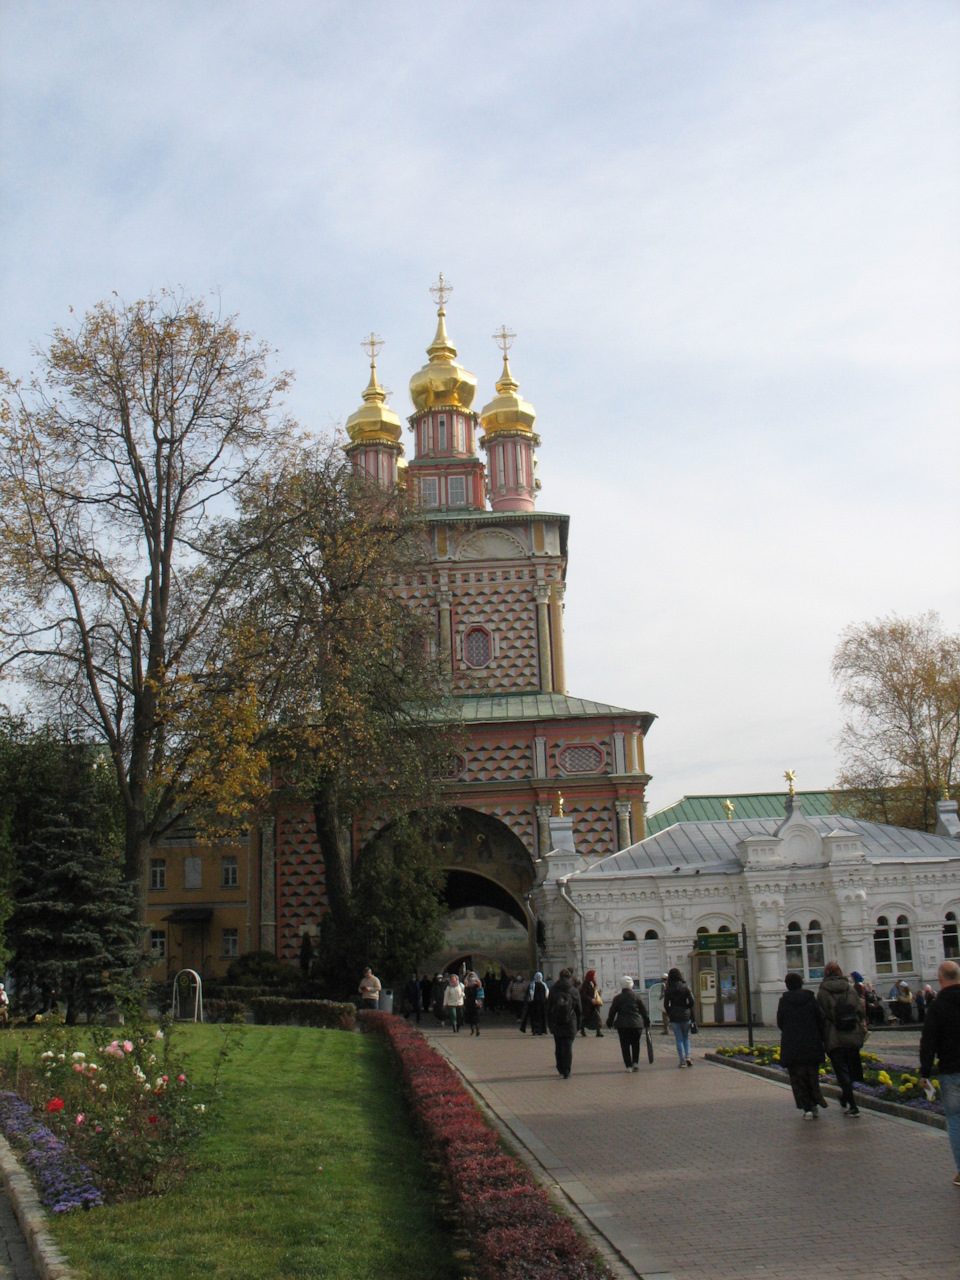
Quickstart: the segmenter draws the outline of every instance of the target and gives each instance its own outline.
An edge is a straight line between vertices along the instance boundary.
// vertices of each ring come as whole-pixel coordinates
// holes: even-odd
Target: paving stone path
[[[700,1036],[693,1069],[678,1070],[673,1040],[654,1035],[656,1060],[636,1074],[624,1072],[616,1034],[576,1039],[572,1079],[562,1081],[554,1069],[552,1039],[519,1034],[513,1023],[488,1021],[479,1038],[424,1027],[513,1133],[631,1264],[635,1274],[660,1280],[730,1280],[761,1276],[773,1280],[915,1280],[919,1276],[960,1276],[960,1190],[951,1184],[954,1169],[946,1133],[926,1126],[864,1112],[859,1120],[847,1120],[833,1101],[816,1123],[801,1121],[788,1088],[702,1060],[701,1052],[731,1038],[730,1031]],[[916,1035],[892,1042],[903,1062],[915,1063]],[[886,1037],[877,1036],[869,1047],[886,1055]]]
[[[27,1245],[5,1192],[0,1187],[0,1280],[38,1280],[38,1273],[35,1268]]]

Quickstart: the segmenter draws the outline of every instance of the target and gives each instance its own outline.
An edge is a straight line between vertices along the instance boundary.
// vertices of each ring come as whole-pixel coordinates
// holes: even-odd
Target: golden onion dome
[[[386,391],[379,383],[376,375],[375,358],[382,346],[382,341],[373,334],[361,344],[370,356],[371,373],[369,382],[363,393],[363,403],[347,420],[345,425],[352,444],[399,443],[402,435],[402,426],[398,415],[386,405]]]
[[[512,375],[508,361],[508,351],[514,336],[504,325],[494,336],[503,351],[503,369],[500,379],[496,384],[497,396],[481,410],[482,427],[487,438],[503,432],[520,432],[532,436],[536,415],[533,406],[518,396],[518,385]]]
[[[416,411],[420,412],[437,407],[454,407],[469,411],[478,385],[475,376],[454,361],[458,351],[450,341],[446,331],[444,303],[452,289],[444,280],[441,273],[437,284],[430,288],[438,302],[438,324],[434,340],[426,350],[430,360],[410,379],[410,394]]]

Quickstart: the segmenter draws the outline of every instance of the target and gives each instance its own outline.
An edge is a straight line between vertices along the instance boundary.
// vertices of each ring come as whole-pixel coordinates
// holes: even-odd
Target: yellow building
[[[259,947],[259,892],[248,832],[225,841],[200,843],[191,829],[180,827],[156,845],[149,860],[147,907],[148,946],[154,962],[149,976],[160,983],[184,968],[192,968],[206,979],[223,977],[233,958]]]

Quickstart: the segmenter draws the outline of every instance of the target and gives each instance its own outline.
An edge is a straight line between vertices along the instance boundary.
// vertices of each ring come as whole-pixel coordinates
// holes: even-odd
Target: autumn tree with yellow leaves
[[[356,814],[373,811],[380,823],[439,808],[442,776],[455,745],[454,715],[443,699],[443,680],[435,652],[434,619],[403,592],[424,560],[423,527],[401,493],[356,478],[337,444],[323,443],[289,456],[280,471],[244,489],[237,518],[222,522],[206,546],[210,573],[230,586],[220,599],[224,672],[233,672],[239,691],[255,689],[261,724],[256,746],[269,757],[279,794],[308,801],[313,810],[325,868],[326,886],[333,913],[345,913],[351,901],[355,856],[351,828]],[[433,883],[421,823],[408,842],[410,859],[423,855],[425,881]]]
[[[211,575],[201,553],[210,518],[290,446],[290,425],[276,412],[287,376],[271,372],[271,351],[202,301],[165,293],[129,304],[101,302],[73,330],[57,329],[34,377],[25,384],[4,376],[0,446],[0,671],[26,681],[44,712],[73,734],[105,742],[117,777],[125,820],[125,878],[137,885],[142,909],[145,892],[144,865],[150,846],[192,804],[195,787],[206,771],[210,737],[221,736],[240,748],[220,754],[237,796],[247,793],[264,763],[253,748],[250,700],[218,698],[220,638],[214,621],[225,574]],[[199,732],[194,713],[199,705],[221,717]]]
[[[865,819],[929,831],[935,827],[937,801],[948,796],[955,798],[960,777],[960,637],[945,631],[937,614],[930,611],[915,618],[891,616],[848,628],[841,637],[831,665],[844,707],[853,713],[840,736],[841,770],[836,785],[844,791],[844,808]]]

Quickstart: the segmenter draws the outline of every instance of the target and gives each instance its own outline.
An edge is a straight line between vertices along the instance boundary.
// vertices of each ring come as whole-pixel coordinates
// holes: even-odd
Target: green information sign
[[[704,952],[738,951],[740,943],[740,935],[732,932],[722,932],[713,934],[697,934],[697,945],[698,951]]]

